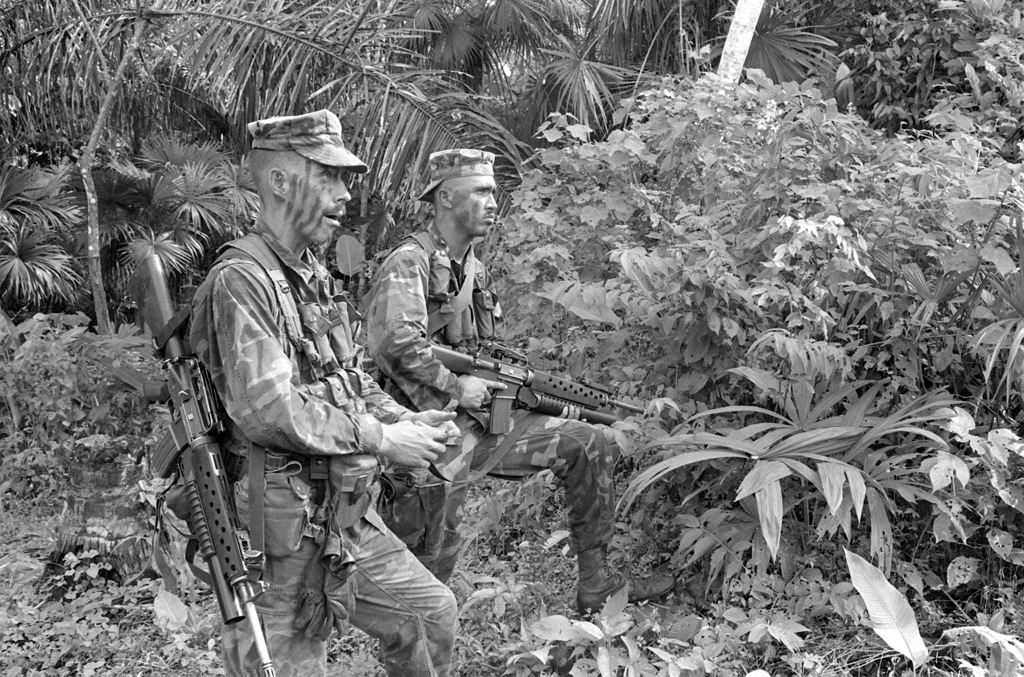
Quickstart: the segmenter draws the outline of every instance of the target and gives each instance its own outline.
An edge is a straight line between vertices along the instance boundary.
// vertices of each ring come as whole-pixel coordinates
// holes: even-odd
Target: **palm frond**
[[[7,308],[20,311],[23,306],[41,307],[53,303],[70,302],[78,296],[83,280],[72,257],[60,246],[48,238],[48,233],[27,224],[15,224],[8,222],[0,224],[0,287],[3,291],[0,297]]]
[[[492,151],[497,155],[496,171],[499,188],[499,207],[504,211],[510,204],[509,195],[519,179],[519,168],[530,155],[530,148],[502,131],[502,126],[469,95],[454,93],[429,97],[411,82],[402,82],[401,86],[381,89],[373,100],[355,116],[352,134],[353,145],[371,168],[363,183],[363,191],[382,195],[391,200],[414,193],[419,186],[420,172],[431,152],[456,147],[472,147]]]
[[[615,93],[627,90],[631,74],[630,70],[594,60],[587,55],[587,49],[571,50],[568,45],[561,49],[542,50],[551,58],[544,68],[543,81],[553,105],[552,111],[571,115],[580,123],[600,132],[609,126],[611,118],[611,108],[616,100]]]
[[[229,162],[229,156],[214,143],[210,141],[197,144],[184,142],[166,135],[159,135],[144,142],[137,160],[138,166],[151,171],[157,171],[172,167],[183,169],[189,164],[208,171],[212,171]]]
[[[179,274],[187,270],[194,261],[194,252],[166,234],[157,234],[150,230],[141,234],[126,245],[122,255],[122,261],[126,270],[134,270],[136,265],[151,256],[157,256],[163,265],[165,270],[173,274]]]
[[[558,37],[575,34],[579,27],[580,18],[573,3],[566,0],[497,0],[486,5],[482,22],[488,33],[505,51],[509,50],[521,57],[539,54],[541,50],[556,41]]]
[[[67,170],[63,168],[33,169],[22,169],[6,164],[0,164],[0,213],[8,215],[11,220],[47,231],[58,232],[65,229],[81,220],[81,210],[74,204],[65,190],[69,179]]]

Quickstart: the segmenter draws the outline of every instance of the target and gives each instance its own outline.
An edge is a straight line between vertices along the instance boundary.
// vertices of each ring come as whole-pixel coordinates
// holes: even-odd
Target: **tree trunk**
[[[140,14],[135,23],[133,36],[128,44],[115,72],[107,81],[107,90],[102,101],[88,142],[79,158],[79,168],[82,178],[87,200],[87,262],[96,315],[98,334],[112,334],[112,327],[108,310],[100,258],[100,246],[98,202],[92,170],[96,152],[103,129],[108,119],[115,99],[118,95],[121,82],[132,58],[139,48],[147,21]],[[102,46],[97,44],[97,49],[102,50]]]
[[[69,577],[72,572],[66,570],[66,555],[73,555],[79,558],[90,557],[90,563],[107,565],[103,575],[124,583],[148,572],[153,548],[153,530],[149,523],[154,512],[138,499],[138,482],[146,478],[147,466],[123,459],[94,468],[76,467],[69,469],[70,481],[66,510],[57,524],[56,542],[44,566],[38,583],[58,599],[73,582]]]
[[[724,46],[717,73],[721,79],[730,83],[736,83],[742,75],[742,70],[765,0],[738,0],[737,5]]]

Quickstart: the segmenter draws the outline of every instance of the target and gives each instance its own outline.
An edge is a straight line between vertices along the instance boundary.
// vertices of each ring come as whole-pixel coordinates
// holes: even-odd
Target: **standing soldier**
[[[431,154],[420,200],[433,202],[435,218],[425,231],[414,234],[389,255],[375,275],[365,302],[368,351],[387,380],[389,391],[399,401],[419,411],[457,409],[462,440],[447,449],[442,464],[451,486],[422,471],[398,469],[393,498],[383,504],[382,514],[392,529],[442,582],[451,575],[457,556],[463,505],[469,473],[519,479],[550,468],[565,491],[572,544],[578,555],[577,605],[581,613],[595,609],[626,584],[630,601],[653,599],[671,591],[675,580],[668,575],[635,580],[605,573],[605,552],[614,528],[613,462],[616,451],[599,427],[580,421],[555,418],[523,410],[513,412],[513,429],[506,435],[489,434],[487,406],[494,392],[506,386],[470,375],[455,375],[431,354],[430,342],[473,350],[480,341],[495,338],[502,317],[490,276],[473,252],[472,241],[486,234],[496,217],[492,153],[460,148]]]
[[[402,467],[425,468],[444,450],[444,440],[455,431],[452,414],[435,411],[411,412],[383,393],[359,368],[345,300],[308,248],[325,243],[338,228],[350,196],[344,181],[347,171],[366,172],[366,165],[344,147],[339,119],[326,109],[303,115],[273,118],[248,124],[254,141],[249,163],[262,204],[254,233],[228,244],[197,293],[192,306],[191,344],[210,374],[226,413],[226,470],[233,482],[240,521],[248,528],[254,551],[265,551],[264,590],[255,600],[266,630],[270,655],[280,676],[326,675],[326,641],[333,628],[344,628],[346,619],[380,641],[384,665],[390,676],[448,676],[456,622],[455,596],[418,562],[369,505],[381,458]],[[245,624],[223,627],[223,656],[228,677],[253,674],[258,658]]]

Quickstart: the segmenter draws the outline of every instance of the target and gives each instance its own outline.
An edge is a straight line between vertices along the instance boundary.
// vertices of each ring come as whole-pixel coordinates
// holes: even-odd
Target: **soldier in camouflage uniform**
[[[506,435],[489,434],[487,406],[493,393],[505,385],[448,371],[431,353],[430,342],[473,350],[481,340],[495,339],[502,315],[487,270],[474,256],[472,240],[485,235],[495,219],[493,154],[464,148],[431,154],[421,199],[434,203],[434,218],[426,231],[413,235],[392,252],[377,271],[365,300],[367,350],[385,376],[387,387],[399,402],[418,410],[457,409],[461,440],[448,447],[440,464],[453,483],[449,486],[422,471],[396,471],[395,488],[380,505],[384,520],[441,581],[446,581],[453,571],[458,551],[458,531],[468,480],[486,474],[507,478],[523,478],[549,468],[565,491],[571,540],[578,556],[579,582],[576,601],[581,613],[595,608],[626,584],[631,601],[661,597],[674,587],[674,578],[667,576],[627,580],[604,572],[605,552],[614,528],[613,462],[617,452],[600,427],[577,420],[555,418],[522,410],[513,411],[511,432]]]
[[[345,171],[365,172],[367,167],[344,147],[339,119],[328,110],[258,121],[248,125],[254,139],[249,160],[262,205],[254,234],[229,244],[194,297],[190,340],[199,358],[207,367],[227,413],[227,473],[233,479],[239,518],[249,531],[265,533],[265,582],[270,587],[255,600],[266,629],[271,657],[280,676],[326,675],[326,638],[351,623],[379,640],[387,674],[404,677],[449,675],[457,608],[453,594],[423,567],[369,505],[380,458],[402,467],[425,468],[444,451],[444,440],[457,432],[450,413],[429,410],[417,414],[398,404],[361,371],[344,300],[308,247],[326,242],[339,225],[350,195],[343,180]],[[223,627],[223,655],[227,676],[252,675],[258,662],[247,623]],[[313,471],[329,467],[328,478]]]

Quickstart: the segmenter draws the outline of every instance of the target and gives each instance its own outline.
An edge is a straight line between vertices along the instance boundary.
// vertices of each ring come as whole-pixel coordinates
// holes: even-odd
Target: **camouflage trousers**
[[[522,410],[513,411],[513,430],[508,434],[518,437],[500,460],[487,471],[488,475],[508,479],[523,479],[550,468],[565,494],[571,543],[577,552],[609,544],[614,528],[614,493],[612,473],[617,450],[600,428],[585,422],[555,418]],[[502,446],[505,436],[489,434],[482,424],[460,409],[456,421],[463,433],[458,443],[449,446],[444,458],[436,464],[452,484],[443,483],[424,471],[398,473],[401,479],[412,487],[393,500],[380,502],[380,513],[387,525],[440,581],[446,582],[451,575],[457,560],[460,537],[459,532],[470,475],[487,466],[490,456]]]
[[[372,506],[362,519],[343,531],[345,547],[356,561],[356,569],[344,586],[340,602],[351,624],[379,640],[383,664],[389,676],[448,677],[458,611],[453,593],[433,576],[386,527]],[[294,627],[306,581],[306,570],[320,551],[307,518],[310,513],[308,471],[294,462],[278,471],[268,472],[265,502],[267,564],[264,578],[270,588],[255,600],[267,636],[269,652],[279,677],[317,677],[328,673],[325,641],[307,637]],[[257,675],[258,657],[247,622],[222,626],[222,655],[227,677]],[[247,512],[247,476],[234,484],[239,515],[244,523]]]

